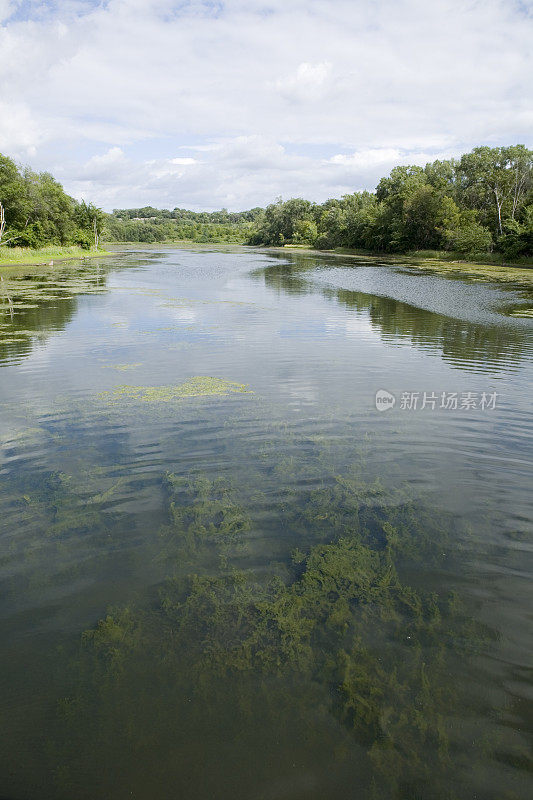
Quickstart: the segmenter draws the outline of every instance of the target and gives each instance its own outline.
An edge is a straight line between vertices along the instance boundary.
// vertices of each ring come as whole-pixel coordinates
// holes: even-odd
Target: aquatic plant
[[[161,583],[157,601],[147,607],[115,609],[83,636],[75,693],[60,703],[60,726],[70,740],[85,725],[96,725],[107,743],[118,737],[127,748],[138,748],[147,738],[172,761],[195,729],[201,737],[209,726],[216,738],[249,736],[256,725],[289,727],[293,725],[312,726],[313,715],[333,715],[348,738],[342,745],[349,760],[349,737],[367,754],[359,789],[392,797],[415,797],[430,780],[434,797],[447,797],[442,780],[453,754],[446,720],[449,709],[466,698],[460,697],[451,665],[474,653],[484,643],[485,631],[471,620],[456,595],[445,587],[416,588],[400,577],[403,562],[417,563],[421,546],[426,557],[432,547],[441,563],[445,552],[430,510],[390,495],[378,484],[366,485],[358,475],[338,475],[332,484],[306,494],[285,524],[303,526],[312,544],[294,551],[285,564],[274,563],[259,572],[230,563],[254,525],[227,481],[202,476],[182,477],[168,472],[162,481],[169,519],[159,533],[169,576]],[[147,730],[145,716],[150,706],[158,716],[158,726]],[[69,746],[69,764],[78,763]],[[234,709],[231,720],[227,716],[227,703]],[[190,698],[195,700],[195,713],[191,716]]]
[[[125,385],[117,387],[113,391],[99,393],[99,398],[113,402],[122,399],[143,402],[166,402],[180,400],[193,397],[199,397],[222,396],[234,393],[252,393],[246,385],[218,378],[206,376],[196,376],[178,385],[173,386],[145,387],[137,387]]]
[[[159,557],[178,560],[182,569],[185,564],[200,566],[207,559],[220,558],[223,563],[227,563],[227,557],[231,552],[244,546],[246,533],[250,530],[251,524],[250,518],[238,501],[230,485],[223,479],[210,480],[202,475],[192,478],[186,478],[167,472],[162,480],[168,506],[169,523],[161,528],[159,533],[163,546]]]
[[[16,533],[5,537],[1,563],[5,570],[0,587],[5,598],[28,597],[31,591],[53,586],[57,589],[62,584],[93,569],[96,562],[100,560],[102,571],[109,568],[106,561],[115,544],[119,514],[110,508],[110,503],[126,481],[122,476],[113,480],[99,474],[97,470],[87,471],[76,477],[65,472],[34,469],[30,472],[23,472],[15,477],[3,477],[0,487],[3,503],[2,510],[5,517],[14,514],[17,521]],[[46,432],[41,429],[28,429],[24,434],[24,443],[47,441]],[[22,573],[14,572],[8,566],[19,561],[25,565]],[[87,552],[92,550],[92,560],[87,560]],[[6,448],[14,446],[15,442],[9,441]]]
[[[109,364],[103,365],[103,368],[114,369],[120,371],[126,371],[135,369],[142,365],[142,361],[129,364]]]

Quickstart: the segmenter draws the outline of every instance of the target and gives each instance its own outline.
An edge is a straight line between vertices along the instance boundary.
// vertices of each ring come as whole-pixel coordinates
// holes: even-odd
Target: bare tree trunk
[[[512,208],[511,219],[514,220],[516,210],[518,201],[518,165],[515,171],[515,182],[513,198],[513,203]]]
[[[2,242],[2,238],[5,232],[6,226],[5,218],[5,214],[4,207],[0,201],[0,246],[6,244],[10,241],[14,241],[19,236],[14,236]]]
[[[94,236],[95,249],[98,249],[99,238],[98,234],[98,230],[97,219],[95,215],[93,222]]]
[[[498,224],[500,235],[503,235],[502,224],[501,215],[502,201],[500,200],[497,187],[494,187],[493,191],[494,191],[495,198],[497,207],[498,217]]]
[[[514,191],[512,211],[511,218],[514,220],[518,205],[521,199],[525,189],[527,178],[528,177],[526,173],[523,173],[519,181],[519,168],[518,165],[516,169],[515,180],[515,186]]]

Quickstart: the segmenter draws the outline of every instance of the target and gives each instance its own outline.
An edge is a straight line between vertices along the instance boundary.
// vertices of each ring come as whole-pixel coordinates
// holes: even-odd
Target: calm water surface
[[[503,309],[525,302],[524,288],[422,274],[413,269],[319,256],[229,249],[159,249],[120,252],[110,258],[46,270],[5,271],[0,312],[0,634],[3,647],[0,665],[0,797],[10,800],[53,798],[98,800],[392,798],[522,800],[533,796],[532,568],[533,554],[532,322],[503,315]],[[382,388],[396,396],[395,408],[377,412],[374,394]],[[457,407],[442,408],[442,393],[457,393]],[[404,407],[415,394],[418,408]]]

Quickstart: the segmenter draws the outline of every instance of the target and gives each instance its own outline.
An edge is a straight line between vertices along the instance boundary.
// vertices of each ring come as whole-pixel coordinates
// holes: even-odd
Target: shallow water
[[[418,273],[408,267],[238,248],[182,250],[160,248],[123,252],[103,260],[45,270],[4,272],[0,310],[0,633],[4,647],[0,670],[0,798],[21,798],[259,798],[522,798],[531,797],[533,712],[531,585],[533,561],[532,321],[506,316],[510,307],[525,303],[524,287]],[[376,411],[377,390],[395,395],[394,409]],[[442,408],[442,394],[457,393],[457,407]]]

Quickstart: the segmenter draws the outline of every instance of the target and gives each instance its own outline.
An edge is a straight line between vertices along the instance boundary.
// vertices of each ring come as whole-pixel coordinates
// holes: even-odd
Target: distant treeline
[[[381,179],[374,193],[366,191],[347,195],[318,204],[299,198],[276,202],[263,209],[258,208],[236,213],[225,210],[214,212],[194,212],[178,208],[171,211],[149,207],[115,211],[106,217],[106,237],[113,241],[131,241],[150,242],[184,239],[200,242],[236,242],[260,245],[300,244],[322,249],[343,248],[388,253],[400,253],[415,250],[447,250],[471,256],[496,251],[510,259],[533,255],[533,206],[532,151],[521,145],[506,147],[479,147],[457,160],[436,161],[425,166],[401,166],[394,168],[388,177]]]
[[[415,250],[447,250],[471,256],[495,251],[510,259],[533,256],[533,152],[522,145],[507,147],[479,147],[457,160],[436,161],[425,166],[398,166],[379,182],[375,192],[358,192],[318,204],[299,198],[275,202],[265,209],[255,208],[240,212],[195,212],[176,207],[171,211],[148,207],[117,210],[107,215],[92,204],[80,203],[67,195],[51,175],[18,168],[11,159],[0,155],[0,202],[5,214],[4,228],[0,225],[0,243],[15,246],[40,247],[49,244],[78,244],[87,248],[100,237],[111,242],[158,242],[184,240],[207,243],[224,242],[269,245],[301,244],[321,249],[344,248],[383,253],[400,253]]]
[[[87,249],[96,243],[102,231],[104,216],[101,210],[92,205],[84,202],[80,203],[65,193],[61,185],[48,172],[36,173],[28,168],[19,168],[12,159],[0,154],[0,245],[10,247],[25,247],[38,248],[50,245],[77,245]]]
[[[201,243],[218,242],[245,243],[254,233],[254,224],[263,216],[263,209],[257,208],[241,212],[229,212],[225,209],[213,212],[195,212],[179,208],[172,210],[161,210],[150,206],[142,208],[115,210],[110,215],[106,215],[106,240],[117,242],[145,242],[150,243],[180,240],[188,240]]]

